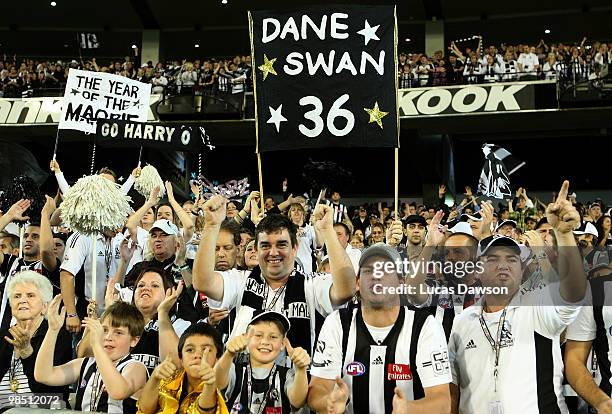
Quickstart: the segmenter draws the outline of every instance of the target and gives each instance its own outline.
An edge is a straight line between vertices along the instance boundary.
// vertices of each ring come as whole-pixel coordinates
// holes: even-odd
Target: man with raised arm
[[[318,205],[314,213],[315,225],[323,237],[330,258],[331,274],[303,274],[295,270],[295,260],[298,248],[295,225],[285,216],[273,214],[267,216],[257,225],[255,241],[259,265],[251,271],[230,270],[225,272],[215,272],[215,247],[221,224],[226,216],[226,198],[215,196],[204,205],[206,223],[193,269],[193,287],[208,296],[210,307],[230,310],[237,307],[237,314],[232,336],[243,334],[255,310],[273,310],[286,314],[294,328],[288,335],[291,343],[312,353],[316,334],[320,329],[324,317],[333,311],[334,307],[342,305],[352,298],[356,284],[355,273],[351,262],[345,250],[340,244],[333,228],[333,209],[325,205]]]

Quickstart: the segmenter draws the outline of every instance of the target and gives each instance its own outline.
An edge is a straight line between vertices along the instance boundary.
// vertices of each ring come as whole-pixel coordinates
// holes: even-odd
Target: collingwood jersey
[[[293,412],[287,396],[287,390],[293,385],[294,371],[276,364],[270,371],[264,368],[251,368],[248,360],[232,364],[230,371],[228,387],[224,390],[227,406],[231,408],[231,412],[243,414],[252,413],[262,413],[289,414]],[[244,357],[248,354],[240,354]]]
[[[412,311],[402,305],[394,325],[384,328],[369,326],[363,320],[360,308],[344,309],[334,312],[326,319],[318,339],[311,368],[311,375],[321,378],[331,380],[340,375],[350,389],[350,397],[346,413],[364,412],[375,413],[391,413],[395,386],[401,388],[408,400],[416,400],[425,397],[424,388],[451,383],[451,377],[447,346],[443,330],[440,325],[429,313],[420,310]]]
[[[115,400],[110,397],[107,392],[101,376],[97,369],[96,360],[92,357],[83,359],[80,371],[79,380],[76,396],[75,410],[80,411],[102,412],[111,414],[136,413],[136,400],[131,397],[124,400]],[[133,360],[129,354],[119,361],[116,366],[117,370],[121,373],[131,364],[139,364],[140,362]]]
[[[560,304],[559,283],[553,283],[535,290],[518,292],[507,307],[497,312],[483,312],[482,299],[476,304],[462,312],[455,320],[449,342],[449,352],[454,383],[458,386],[460,392],[459,413],[490,413],[490,404],[496,402],[503,413],[541,414],[568,413],[563,394],[563,364],[560,346],[560,335],[579,313],[581,306]],[[491,342],[499,344],[498,373],[495,381],[495,367],[496,353]]]

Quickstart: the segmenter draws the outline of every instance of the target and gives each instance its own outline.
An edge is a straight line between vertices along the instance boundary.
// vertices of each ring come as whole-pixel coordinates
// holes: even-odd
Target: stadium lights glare
[[[227,4],[228,2],[228,0],[222,0],[221,3],[223,4]]]
[[[200,46],[197,42],[194,46],[195,48],[199,48]]]
[[[412,40],[409,38],[405,38],[406,43],[407,42],[410,42]]]
[[[51,1],[50,4],[51,7],[54,7],[58,4],[54,1]]]
[[[132,49],[136,49],[138,47],[134,44],[132,44],[131,47]]]
[[[550,32],[550,29],[545,29],[544,33],[545,31],[545,34],[550,34],[551,30]]]

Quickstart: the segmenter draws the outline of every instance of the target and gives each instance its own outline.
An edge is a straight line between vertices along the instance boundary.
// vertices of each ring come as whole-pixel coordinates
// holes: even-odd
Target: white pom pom
[[[148,198],[155,187],[160,187],[159,197],[162,198],[165,194],[165,188],[164,183],[158,172],[156,168],[150,165],[145,165],[147,166],[143,167],[139,176],[135,181],[134,187],[136,191],[145,197]]]
[[[72,229],[87,234],[111,232],[123,227],[131,211],[130,202],[131,198],[123,193],[118,185],[99,175],[93,175],[81,178],[73,185],[65,195],[61,207],[63,221]]]

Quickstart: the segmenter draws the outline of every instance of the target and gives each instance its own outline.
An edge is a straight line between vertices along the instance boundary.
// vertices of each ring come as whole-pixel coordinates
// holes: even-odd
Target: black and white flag
[[[478,188],[478,194],[499,199],[504,199],[512,196],[509,176],[525,165],[525,162],[520,161],[504,148],[490,144],[485,144],[482,148],[485,158],[485,163],[481,171]]]
[[[298,9],[249,12],[250,33],[253,58],[253,74],[256,108],[257,152],[306,148],[337,147],[398,147],[397,83],[396,44],[397,32],[394,6],[326,5],[322,7],[302,7]]]
[[[82,49],[98,49],[100,45],[97,35],[93,33],[79,33],[79,37],[80,47]]]

